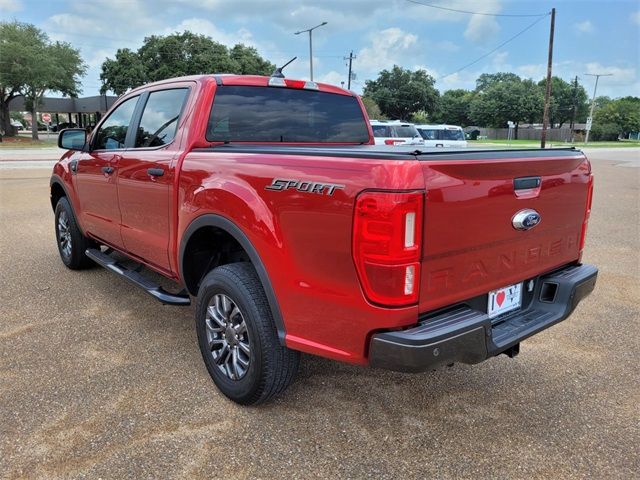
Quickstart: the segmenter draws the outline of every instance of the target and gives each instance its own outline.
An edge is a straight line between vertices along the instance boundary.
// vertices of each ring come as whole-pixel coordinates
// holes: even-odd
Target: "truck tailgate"
[[[581,237],[586,207],[592,180],[589,163],[580,151],[559,151],[555,153],[534,150],[513,152],[472,152],[449,156],[432,156],[422,162],[426,188],[424,239],[420,293],[420,311],[425,312],[466,300],[538,275],[579,259]],[[527,230],[516,230],[512,220],[515,214],[523,209],[534,209],[540,216],[539,224]]]

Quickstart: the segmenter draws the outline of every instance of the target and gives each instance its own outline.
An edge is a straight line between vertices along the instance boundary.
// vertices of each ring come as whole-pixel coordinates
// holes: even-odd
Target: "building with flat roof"
[[[52,118],[51,124],[55,125],[65,122],[73,123],[81,127],[94,126],[115,102],[118,97],[114,96],[101,95],[81,98],[60,98],[44,97],[38,109],[38,113],[50,113]],[[29,110],[25,107],[25,100],[23,96],[17,96],[9,102],[9,111],[25,112]]]

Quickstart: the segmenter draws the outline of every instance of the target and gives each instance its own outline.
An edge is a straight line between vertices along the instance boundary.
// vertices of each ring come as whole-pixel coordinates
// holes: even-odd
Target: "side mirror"
[[[58,147],[63,149],[72,150],[83,150],[86,144],[87,140],[87,133],[85,129],[79,128],[62,129],[58,136]]]

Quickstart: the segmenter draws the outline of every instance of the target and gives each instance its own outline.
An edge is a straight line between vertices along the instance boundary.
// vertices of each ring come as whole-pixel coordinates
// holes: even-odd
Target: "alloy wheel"
[[[224,294],[215,294],[208,304],[205,321],[208,346],[215,364],[226,377],[232,380],[239,380],[245,376],[248,370],[250,362],[250,341],[244,317],[236,303],[228,296]]]
[[[71,231],[69,222],[69,218],[65,210],[60,212],[58,219],[58,239],[60,246],[62,252],[65,257],[69,257],[71,255],[72,247],[72,242]]]

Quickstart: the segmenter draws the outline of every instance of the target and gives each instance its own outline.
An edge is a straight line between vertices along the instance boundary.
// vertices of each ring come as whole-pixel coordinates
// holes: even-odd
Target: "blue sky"
[[[539,80],[545,76],[549,22],[549,17],[545,17],[513,41],[479,62],[452,75],[459,68],[472,62],[536,21],[535,17],[500,17],[464,14],[417,5],[406,0],[97,0],[0,0],[0,19],[33,23],[48,33],[52,39],[68,41],[80,50],[90,69],[83,81],[83,95],[95,95],[100,87],[100,64],[119,48],[138,49],[145,36],[187,30],[205,34],[225,44],[245,43],[256,47],[262,55],[279,65],[296,55],[299,59],[285,70],[291,78],[308,78],[308,37],[292,33],[326,21],[327,25],[314,32],[314,79],[338,85],[348,76],[344,58],[352,50],[356,56],[354,67],[357,77],[351,88],[360,93],[366,79],[375,78],[379,71],[397,64],[409,69],[424,68],[437,79],[436,87],[441,91],[453,88],[472,88],[478,75],[485,72],[512,71],[522,76]],[[640,95],[640,1],[588,1],[558,0],[554,2],[514,0],[416,0],[455,9],[500,14],[544,14],[555,6],[557,11],[554,59],[554,73],[568,80],[577,74],[590,93],[594,81],[584,73],[614,73],[612,77],[601,79],[597,94],[613,96]]]

